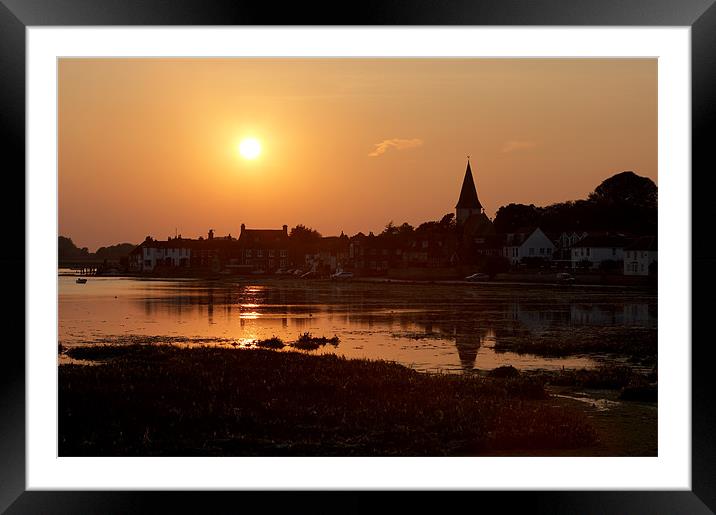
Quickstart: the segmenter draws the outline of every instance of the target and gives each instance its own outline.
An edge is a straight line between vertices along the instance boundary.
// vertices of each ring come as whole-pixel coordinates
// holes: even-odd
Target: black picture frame
[[[17,270],[25,268],[25,228],[16,222],[19,213],[24,211],[25,125],[25,28],[31,26],[114,25],[514,25],[691,26],[692,60],[692,249],[692,278],[692,325],[692,489],[688,491],[487,492],[452,493],[436,502],[455,504],[497,502],[501,511],[528,510],[532,513],[713,513],[716,509],[716,444],[711,434],[715,422],[714,375],[710,370],[711,347],[704,322],[712,307],[707,293],[713,291],[716,260],[709,253],[708,225],[713,215],[709,171],[716,170],[710,142],[716,111],[716,0],[532,0],[448,1],[440,3],[429,0],[382,1],[374,0],[330,4],[293,2],[282,5],[266,2],[191,0],[0,0],[0,139],[8,194],[1,204],[6,225],[5,251],[0,259],[14,294],[5,312],[6,324],[21,333],[7,338],[0,361],[0,510],[9,513],[130,513],[150,511],[173,512],[210,512],[237,511],[243,503],[256,501],[271,509],[277,496],[243,492],[73,492],[25,491],[25,367],[24,328],[18,321],[24,318],[24,284]],[[325,511],[335,501],[342,511],[362,511],[378,500],[375,493],[343,492],[318,511]],[[295,509],[317,509],[314,498],[300,491],[278,498]],[[402,495],[401,510],[427,507],[425,492]],[[691,342],[671,342],[688,348]],[[7,185],[17,181],[12,191]]]

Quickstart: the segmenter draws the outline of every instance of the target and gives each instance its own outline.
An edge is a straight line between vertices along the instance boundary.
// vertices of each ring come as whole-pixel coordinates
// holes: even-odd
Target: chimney
[[[284,224],[282,227],[283,228],[283,232],[287,235],[287,232],[288,226]]]
[[[241,233],[243,233],[245,229],[245,225],[243,222],[241,225]]]
[[[213,229],[210,229],[208,232],[208,239],[211,240],[213,239],[214,233]]]

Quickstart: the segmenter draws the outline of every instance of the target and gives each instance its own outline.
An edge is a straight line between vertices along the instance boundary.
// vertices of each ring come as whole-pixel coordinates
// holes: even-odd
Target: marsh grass
[[[553,371],[549,372],[545,371],[536,373],[535,376],[545,383],[556,386],[568,386],[595,389],[619,389],[627,387],[643,387],[648,385],[650,381],[647,376],[637,373],[629,366],[604,366],[594,369],[584,369]]]
[[[285,343],[280,338],[276,336],[272,336],[271,338],[259,340],[255,341],[255,345],[260,348],[279,349],[284,347]]]
[[[68,351],[76,357],[95,360],[112,359],[92,367],[71,364],[59,366],[59,455],[124,456],[191,455],[214,456],[242,455],[365,456],[445,456],[472,455],[509,449],[581,449],[595,443],[595,432],[580,413],[552,405],[540,385],[525,376],[494,378],[420,373],[397,364],[382,361],[350,360],[331,354],[317,356],[296,352],[276,352],[272,350],[206,347],[177,348],[171,345],[74,347]]]
[[[608,353],[630,357],[632,361],[651,362],[656,360],[657,352],[657,330],[652,328],[636,327],[604,327],[600,328],[591,328],[588,332],[575,331],[569,328],[547,331],[539,335],[524,333],[517,331],[510,333],[500,334],[494,346],[495,352],[515,352],[521,354],[531,354],[550,357],[560,357],[584,353]]]
[[[328,344],[335,346],[339,345],[340,340],[338,336],[327,338],[325,336],[319,337],[312,336],[310,332],[305,332],[300,335],[296,341],[290,344],[293,347],[302,350],[315,350]]]

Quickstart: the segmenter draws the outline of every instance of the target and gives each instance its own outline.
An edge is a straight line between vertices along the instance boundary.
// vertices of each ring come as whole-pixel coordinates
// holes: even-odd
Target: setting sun
[[[239,145],[239,153],[243,158],[251,160],[256,159],[260,155],[261,151],[261,144],[257,139],[253,138],[248,138],[241,141]]]

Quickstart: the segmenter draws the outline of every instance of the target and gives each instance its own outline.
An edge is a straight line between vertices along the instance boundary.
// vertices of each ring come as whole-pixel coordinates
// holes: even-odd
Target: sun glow
[[[261,143],[257,139],[253,138],[246,138],[241,141],[239,145],[239,152],[242,157],[246,159],[253,160],[259,157],[261,153]]]

